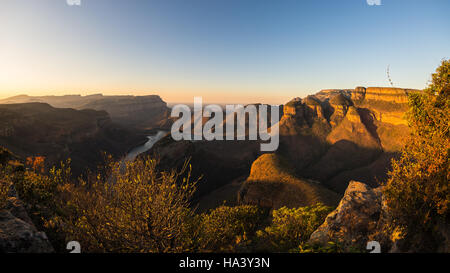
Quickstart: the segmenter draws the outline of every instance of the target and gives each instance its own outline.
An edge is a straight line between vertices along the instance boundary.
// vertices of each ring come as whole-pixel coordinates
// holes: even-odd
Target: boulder
[[[48,253],[55,252],[45,233],[38,231],[29,218],[21,201],[14,197],[8,199],[8,204],[6,209],[0,210],[0,253]]]
[[[315,244],[325,244],[331,241],[338,242],[347,250],[355,249],[360,250],[365,249],[367,242],[372,240],[372,235],[376,231],[381,214],[382,208],[382,196],[381,187],[374,189],[363,183],[351,181],[344,195],[337,208],[327,216],[324,223],[310,236],[310,243]]]

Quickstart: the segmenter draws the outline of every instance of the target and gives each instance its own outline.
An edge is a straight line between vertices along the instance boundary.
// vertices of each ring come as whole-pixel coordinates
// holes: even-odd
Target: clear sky
[[[391,77],[396,87],[424,88],[441,59],[450,57],[450,0],[381,0],[381,6],[369,6],[365,0],[114,0],[81,0],[81,6],[70,6],[63,0],[0,0],[0,98],[21,94],[37,95],[86,94],[98,93],[111,94],[158,94],[167,102],[193,102],[193,96],[203,96],[204,102],[252,102],[283,103],[294,97],[303,96],[328,88],[353,88],[357,86],[389,86],[385,69],[390,65]]]

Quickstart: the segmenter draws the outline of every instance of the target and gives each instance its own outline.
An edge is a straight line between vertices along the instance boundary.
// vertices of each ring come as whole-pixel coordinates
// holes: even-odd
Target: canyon
[[[198,197],[199,207],[206,210],[226,201],[230,204],[253,204],[276,208],[283,206],[291,207],[309,205],[320,199],[324,203],[336,205],[351,180],[356,180],[376,188],[386,179],[391,160],[398,155],[409,132],[405,116],[408,106],[408,94],[419,90],[395,88],[357,87],[353,89],[327,89],[303,98],[295,98],[282,106],[279,119],[280,145],[279,149],[273,153],[263,153],[258,148],[259,141],[251,141],[247,140],[231,142],[223,141],[174,141],[167,135],[147,153],[161,158],[161,164],[167,168],[179,167],[186,159],[190,159],[193,169],[193,174],[202,178],[198,186]]]
[[[336,204],[351,180],[361,181],[373,187],[379,186],[386,178],[391,159],[397,156],[409,131],[404,115],[407,109],[408,94],[419,90],[395,88],[357,87],[353,89],[326,89],[303,98],[295,98],[280,107],[278,120],[280,143],[278,150],[272,153],[260,152],[261,140],[222,141],[190,140],[174,141],[169,134],[165,135],[160,134],[150,149],[145,147],[147,136],[156,133],[159,128],[167,129],[174,121],[169,116],[170,107],[157,96],[105,96],[101,95],[81,96],[49,96],[41,97],[19,96],[1,100],[0,111],[0,144],[21,156],[40,155],[46,156],[51,164],[72,156],[75,173],[80,174],[87,168],[93,169],[101,160],[99,153],[103,151],[123,159],[132,150],[133,158],[139,154],[155,156],[160,159],[162,170],[180,167],[186,160],[190,160],[194,177],[201,178],[195,199],[201,209],[212,208],[225,201],[231,204],[256,204],[272,207],[308,205],[318,200],[331,205]]]
[[[35,102],[46,103],[56,108],[71,108],[79,110],[88,109],[103,111],[107,112],[113,121],[122,125],[136,127],[140,129],[149,129],[161,127],[161,123],[168,117],[169,109],[164,101],[158,95],[136,96],[127,95],[119,96],[105,96],[101,94],[95,94],[86,96],[76,95],[52,96],[34,96],[20,95],[0,100],[0,104],[7,104],[28,103]]]
[[[68,158],[72,158],[72,168],[76,177],[102,163],[102,152],[106,152],[120,160],[133,160],[137,157],[149,155],[158,158],[162,171],[181,167],[187,159],[192,169],[192,177],[199,180],[196,193],[192,201],[198,212],[206,211],[224,204],[229,205],[250,204],[269,209],[308,206],[319,202],[334,207],[339,206],[313,235],[310,240],[340,236],[331,229],[337,220],[334,214],[339,215],[344,208],[350,211],[347,215],[368,219],[380,210],[379,200],[372,202],[372,195],[363,193],[364,201],[350,197],[356,184],[361,192],[371,192],[370,188],[377,188],[385,181],[391,160],[398,155],[409,132],[405,118],[409,93],[420,90],[389,88],[358,87],[354,89],[327,89],[303,98],[295,98],[280,107],[279,116],[274,118],[279,126],[280,148],[274,152],[260,152],[261,140],[222,141],[218,140],[187,140],[175,141],[166,130],[174,121],[169,117],[167,105],[157,96],[142,98],[129,96],[106,98],[100,95],[89,96],[37,97],[20,96],[7,99],[0,106],[0,145],[13,152],[15,160],[25,159],[29,156],[45,156],[48,167]],[[22,202],[12,195],[0,220],[0,224],[7,225],[3,229],[9,232],[7,226],[13,223],[16,228],[0,239],[3,249],[24,252],[53,252],[45,234],[37,230],[24,211]],[[358,230],[353,230],[362,244],[374,235]],[[31,249],[21,244],[23,233],[31,233]],[[362,211],[357,202],[367,202],[368,210]],[[145,113],[157,113],[148,121],[141,115]],[[143,104],[139,107],[132,103]],[[349,201],[350,205],[344,206]]]

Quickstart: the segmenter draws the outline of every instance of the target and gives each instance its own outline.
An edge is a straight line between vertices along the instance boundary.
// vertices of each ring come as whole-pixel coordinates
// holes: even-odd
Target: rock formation
[[[10,197],[8,200],[8,204],[6,209],[0,210],[0,253],[46,253],[55,252],[45,233],[38,231],[28,216],[21,201],[14,197]]]
[[[354,89],[333,89],[323,90],[314,95],[301,99],[295,99],[287,103],[284,107],[284,114],[280,121],[280,149],[276,151],[292,162],[298,176],[317,180],[329,187],[341,193],[346,189],[348,181],[352,179],[357,179],[374,186],[385,177],[390,164],[390,159],[398,153],[403,144],[403,139],[407,137],[409,131],[404,116],[407,109],[407,95],[411,92],[417,92],[417,90],[394,88],[373,88],[358,87]],[[376,171],[362,172],[370,166],[376,166]]]
[[[350,182],[337,208],[327,216],[323,224],[313,232],[309,240],[309,244],[314,244],[325,245],[329,242],[338,242],[344,252],[353,251],[366,251],[367,242],[374,241],[379,243],[381,248],[381,252],[418,252],[427,251],[424,247],[428,242],[429,238],[427,234],[414,234],[410,235],[415,238],[409,242],[402,238],[398,230],[392,229],[392,225],[393,220],[389,213],[386,203],[382,193],[382,187],[372,188],[364,183],[353,181]],[[443,239],[434,248],[439,252],[446,252],[450,251],[450,225],[443,223],[433,231]]]
[[[315,204],[319,202],[328,205],[335,206],[339,198],[337,194],[322,186],[319,182],[295,177],[290,168],[288,162],[275,154],[262,154],[252,165],[250,175],[244,183],[239,194],[239,203],[244,204],[252,204],[273,209],[277,209],[283,206],[292,207],[306,206]]]
[[[370,236],[376,232],[377,225],[381,215],[381,205],[382,197],[381,188],[373,189],[363,183],[351,181],[340,202],[337,208],[327,216],[324,223],[311,235],[310,242],[313,243],[325,244],[331,241],[341,243],[345,249],[353,248],[361,250],[365,249],[367,242],[371,241]]]

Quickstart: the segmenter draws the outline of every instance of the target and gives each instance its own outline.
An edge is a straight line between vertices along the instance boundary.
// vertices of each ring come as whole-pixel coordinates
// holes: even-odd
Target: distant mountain
[[[107,111],[113,121],[128,126],[133,126],[145,129],[149,129],[162,126],[167,119],[170,113],[166,103],[158,95],[138,96],[104,96],[100,94],[86,96],[76,95],[54,96],[32,96],[22,95],[11,97],[6,99],[0,100],[0,104],[8,104],[36,102],[47,103],[56,108],[71,108],[80,110],[84,109],[102,110]]]
[[[117,157],[124,156],[130,148],[146,140],[145,136],[137,131],[128,129],[112,122],[106,111],[86,110],[76,110],[68,108],[56,108],[44,103],[27,103],[23,104],[6,104],[0,105],[0,145],[5,147],[15,154],[23,158],[30,156],[45,156],[49,165],[59,164],[60,160],[66,160],[69,156],[72,160],[72,168],[75,175],[80,174],[88,168],[95,168],[102,160],[102,151]]]

